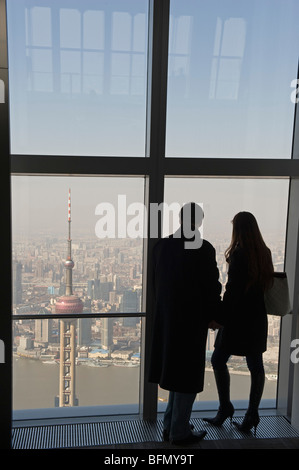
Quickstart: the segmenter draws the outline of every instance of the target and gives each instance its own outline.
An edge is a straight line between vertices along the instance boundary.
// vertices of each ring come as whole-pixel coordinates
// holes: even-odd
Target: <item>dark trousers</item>
[[[193,404],[196,397],[196,393],[186,393],[174,392],[170,391],[169,394],[168,405],[164,415],[164,429],[169,432],[170,439],[179,440],[188,437],[191,433],[189,421],[190,419]]]

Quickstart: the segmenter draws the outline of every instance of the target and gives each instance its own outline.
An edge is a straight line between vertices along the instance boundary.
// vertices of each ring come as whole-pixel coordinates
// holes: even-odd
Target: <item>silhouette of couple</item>
[[[264,242],[255,218],[250,212],[239,212],[233,219],[232,237],[230,245],[225,253],[228,269],[228,277],[223,297],[221,300],[221,288],[214,247],[207,241],[203,239],[198,243],[199,231],[204,215],[200,206],[192,202],[184,205],[180,212],[180,228],[178,232],[158,241],[153,252],[154,316],[149,381],[160,385],[160,387],[169,391],[168,405],[164,414],[163,429],[163,439],[177,445],[191,444],[201,440],[206,434],[205,430],[196,432],[190,424],[190,418],[196,394],[204,390],[205,352],[208,328],[218,329],[212,357],[212,363],[219,399],[219,407],[215,418],[204,418],[210,425],[221,426],[226,419],[233,417],[234,408],[230,400],[230,379],[227,363],[231,355],[245,356],[251,376],[251,384],[248,409],[241,424],[234,423],[243,431],[248,433],[252,428],[256,429],[259,422],[258,408],[263,392],[265,377],[262,354],[267,348],[267,315],[264,303],[264,292],[271,284],[273,276],[273,266],[271,252]],[[197,239],[196,248],[191,242]]]

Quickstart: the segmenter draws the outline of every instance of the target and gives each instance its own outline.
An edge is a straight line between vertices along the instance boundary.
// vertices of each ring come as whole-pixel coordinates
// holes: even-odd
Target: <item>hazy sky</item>
[[[96,215],[95,211],[98,204],[107,202],[112,204],[115,210],[116,221],[122,207],[118,205],[118,195],[126,197],[126,210],[130,204],[137,202],[143,203],[144,183],[142,178],[68,177],[15,176],[12,180],[12,210],[13,234],[22,233],[26,238],[41,232],[45,233],[50,236],[58,234],[67,235],[67,216],[68,190],[71,188],[72,238],[84,234],[96,240],[95,227],[96,223],[102,216]],[[287,211],[288,179],[250,179],[194,178],[167,178],[165,184],[165,202],[170,205],[174,202],[181,204],[192,201],[202,204],[205,214],[203,236],[211,240],[217,237],[230,239],[231,233],[231,220],[236,213],[242,210],[251,211],[256,217],[263,233],[268,236],[278,237],[285,231]],[[128,214],[126,218],[128,223],[134,216]],[[170,229],[172,226],[172,219],[169,219]],[[178,224],[172,228],[176,229]]]
[[[171,19],[167,141],[166,156],[179,156],[275,158],[289,158],[291,154],[291,146],[294,105],[290,99],[290,83],[297,76],[299,35],[298,21],[299,5],[298,0],[215,0],[209,1],[171,0]]]
[[[145,138],[147,59],[147,12],[148,2],[144,0],[74,0],[65,2],[51,0],[35,7],[35,0],[10,0],[8,4],[8,25],[10,73],[11,139],[12,153],[97,155],[144,156]]]

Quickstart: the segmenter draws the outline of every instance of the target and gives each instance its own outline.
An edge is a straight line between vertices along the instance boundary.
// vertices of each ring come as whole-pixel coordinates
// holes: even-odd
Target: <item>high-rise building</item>
[[[107,317],[102,319],[101,336],[101,343],[102,349],[108,350],[110,353],[113,343],[113,318],[109,318]]]
[[[87,281],[87,295],[90,299],[95,300],[100,298],[100,280],[98,279],[91,279]]]
[[[76,380],[75,360],[76,354],[76,329],[77,319],[68,318],[60,320],[60,365],[58,407],[76,406],[78,403],[75,392]],[[72,279],[72,270],[74,266],[71,253],[71,198],[69,189],[68,210],[68,247],[67,258],[64,264],[66,272],[66,283],[65,295],[61,297],[57,300],[55,310],[57,314],[75,314],[82,313],[83,309],[83,302],[77,296],[73,294]]]
[[[13,304],[16,305],[22,303],[22,264],[14,259],[12,268],[13,282]]]
[[[121,306],[121,312],[126,313],[136,313],[138,310],[138,295],[137,291],[131,289],[129,290],[124,291]],[[127,318],[123,318],[123,325],[132,327],[136,326],[136,325],[139,320],[138,318],[134,317],[129,317]]]
[[[138,295],[136,290],[130,289],[123,292],[122,309],[121,311],[125,313],[136,313],[138,310]]]
[[[109,301],[109,295],[110,291],[113,291],[113,282],[100,282],[99,289],[99,298],[104,301]]]
[[[90,318],[80,318],[82,319],[78,319],[77,332],[77,345],[80,346],[86,346],[90,344],[91,342],[91,333],[92,319]]]
[[[47,345],[52,341],[52,331],[53,327],[52,320],[50,319],[36,319],[35,322],[35,342],[40,344]]]

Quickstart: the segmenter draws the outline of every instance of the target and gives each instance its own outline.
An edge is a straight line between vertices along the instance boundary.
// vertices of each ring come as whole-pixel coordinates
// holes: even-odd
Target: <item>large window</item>
[[[231,222],[235,214],[241,211],[249,211],[255,215],[265,241],[271,250],[275,271],[284,271],[285,239],[287,215],[289,183],[288,179],[275,179],[189,178],[170,178],[165,179],[165,203],[173,210],[165,215],[164,230],[165,237],[178,228],[179,221],[178,207],[189,201],[195,201],[203,207],[204,213],[204,220],[201,229],[202,237],[210,241],[215,248],[220,278],[224,292],[227,279],[227,265],[224,254],[230,243],[232,232],[232,226]],[[278,317],[268,316],[268,348],[264,355],[266,377],[265,390],[263,396],[272,407],[276,398],[279,351],[280,321]],[[246,363],[245,358],[232,356],[229,363],[232,379],[232,399],[237,400],[247,400],[250,388],[250,376]],[[206,355],[207,365],[204,391],[196,397],[201,406],[206,401],[217,400],[217,391],[210,361],[213,350],[216,332],[209,330]],[[159,389],[158,399],[160,404],[167,400],[167,392]],[[242,322],[242,312],[240,312],[240,322]]]
[[[143,209],[144,181],[140,178],[17,176],[12,178],[13,281],[13,313],[22,317],[13,322],[14,409],[49,408],[60,405],[57,400],[61,380],[67,380],[68,372],[60,373],[60,365],[63,355],[61,341],[64,329],[61,320],[66,324],[70,321],[75,325],[75,341],[73,347],[75,362],[76,403],[80,406],[134,404],[134,412],[138,412],[140,376],[140,346],[142,322],[143,239],[142,234],[144,213]],[[62,304],[69,299],[66,261],[69,255],[69,216],[71,232],[72,294],[83,303],[80,312],[90,318],[63,319],[64,313],[70,313]]]
[[[10,82],[11,143],[12,154],[68,155],[145,156],[145,147],[148,13],[147,0],[111,1],[96,0],[46,3],[32,0],[9,0],[8,5],[8,19]]]
[[[176,208],[191,200],[202,204],[205,213],[203,234],[216,248],[220,278],[224,291],[227,268],[223,255],[231,236],[231,220],[238,211],[248,210],[256,216],[266,242],[271,249],[276,270],[285,269],[288,214],[294,233],[294,207],[288,212],[289,185],[299,174],[294,157],[294,128],[299,32],[297,24],[299,5],[298,0],[108,0],[7,0],[8,79],[0,72],[10,100],[5,123],[10,131],[10,150],[3,146],[11,165],[12,251],[13,406],[16,411],[47,408],[53,417],[60,406],[68,407],[75,416],[81,407],[112,406],[134,405],[131,411],[142,410],[145,417],[153,418],[166,405],[168,393],[158,388],[158,407],[155,386],[146,382],[152,321],[151,255],[154,243],[151,234],[166,236],[177,227],[178,218],[169,219],[162,229],[149,218],[150,205],[165,203]],[[268,351],[264,355],[267,380],[263,397],[273,404],[277,394],[277,377],[279,373],[280,321],[269,317]],[[205,390],[197,398],[197,408],[217,408],[218,400],[210,360],[216,333],[210,330],[207,342]],[[248,400],[249,376],[243,358],[232,358],[232,400]],[[68,197],[71,204],[70,221],[68,211]],[[292,231],[291,242],[298,238]]]
[[[143,207],[143,179],[137,178],[73,177],[16,176],[12,178],[12,218],[14,278],[15,294],[13,300],[14,314],[39,313],[42,307],[51,308],[51,300],[65,293],[66,279],[66,270],[64,263],[68,254],[68,202],[70,190],[71,210],[71,247],[74,266],[72,275],[74,293],[91,298],[90,291],[100,290],[102,296],[91,300],[100,300],[93,307],[93,312],[119,312],[121,301],[117,298],[109,303],[109,293],[114,290],[117,295],[131,289],[138,291],[138,302],[134,311],[140,313],[142,281],[143,242],[140,236],[144,215],[140,209]],[[101,287],[91,285],[92,281],[97,281]]]
[[[169,66],[168,87],[167,130],[166,156],[172,157],[275,158],[291,158],[292,134],[294,114],[294,103],[290,100],[292,82],[297,75],[298,48],[299,33],[296,20],[299,13],[299,3],[292,0],[253,0],[240,2],[236,0],[218,0],[210,2],[203,0],[171,0],[170,7]]]
[[[74,320],[76,339],[76,353],[74,374],[71,378],[75,382],[74,391],[74,405],[81,407],[100,407],[100,414],[113,414],[117,408],[138,414],[139,407],[141,318],[136,317],[130,318],[118,317],[103,317]],[[71,375],[67,368],[61,375],[60,368],[60,362],[62,358],[62,352],[60,347],[61,319],[44,319],[14,321],[13,396],[13,410],[49,409],[60,406],[67,407],[69,402],[71,384],[67,381]],[[59,400],[60,385],[65,385],[63,405]]]

